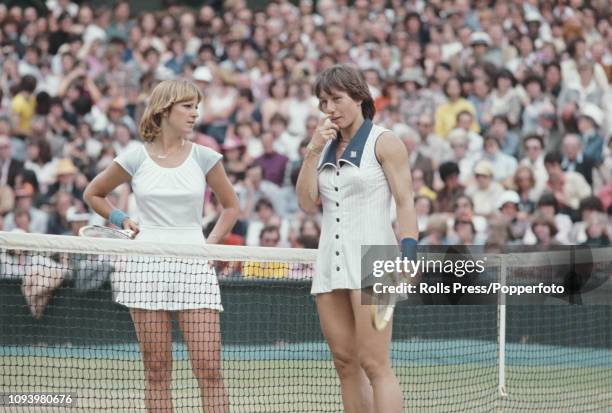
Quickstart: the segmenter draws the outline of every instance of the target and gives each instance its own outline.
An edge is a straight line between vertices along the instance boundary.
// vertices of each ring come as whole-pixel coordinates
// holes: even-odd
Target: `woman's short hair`
[[[161,120],[163,114],[169,112],[172,106],[179,103],[195,100],[199,103],[204,97],[197,86],[191,82],[182,79],[176,80],[168,80],[160,82],[153,90],[150,96],[149,101],[139,125],[139,131],[143,140],[148,141],[154,140],[161,132]]]
[[[459,85],[459,86],[461,90],[461,83],[458,77],[454,76],[453,76],[449,78],[448,78],[446,82],[444,83],[443,88],[443,92],[445,95],[445,96],[449,97],[448,89],[451,83],[452,82],[456,81]]]
[[[525,165],[522,165],[517,168],[513,177],[513,180],[514,188],[519,188],[519,177],[521,173],[525,173],[529,174],[529,184],[532,189],[536,184],[535,179],[535,175],[533,171],[530,167]]]
[[[314,87],[314,94],[320,99],[322,93],[331,94],[333,90],[345,92],[355,101],[362,101],[361,106],[364,119],[373,119],[376,112],[373,99],[364,76],[360,71],[347,65],[335,65],[325,70],[318,75]]]

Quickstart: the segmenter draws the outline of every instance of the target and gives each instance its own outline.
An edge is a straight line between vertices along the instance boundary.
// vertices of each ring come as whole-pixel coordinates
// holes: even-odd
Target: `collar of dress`
[[[373,126],[371,119],[365,119],[345,149],[342,155],[338,161],[338,164],[345,162],[359,168],[364,148],[369,135]],[[320,170],[327,166],[336,167],[336,152],[340,139],[338,138],[333,140],[328,144],[324,154],[323,159],[318,169]]]

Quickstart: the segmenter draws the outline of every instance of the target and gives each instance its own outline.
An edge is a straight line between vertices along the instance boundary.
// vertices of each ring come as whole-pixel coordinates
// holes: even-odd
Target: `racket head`
[[[95,238],[120,239],[132,239],[132,231],[126,230],[120,230],[102,226],[96,225],[88,225],[83,227],[79,231],[79,236]]]
[[[377,303],[378,298],[374,298],[375,303],[371,307],[371,319],[373,328],[379,331],[384,330],[387,326],[392,320],[395,307],[395,300],[392,295],[391,297],[383,297],[381,301]]]

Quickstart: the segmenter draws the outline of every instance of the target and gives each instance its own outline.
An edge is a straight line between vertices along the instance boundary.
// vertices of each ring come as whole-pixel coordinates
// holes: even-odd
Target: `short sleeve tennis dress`
[[[311,290],[312,294],[326,293],[336,289],[361,289],[361,245],[397,245],[397,240],[393,230],[390,211],[392,195],[383,170],[375,155],[375,144],[380,135],[387,130],[366,119],[350,142],[336,165],[336,152],[338,140],[331,140],[324,149],[318,168],[318,184],[323,209],[322,228],[314,277]]]
[[[118,156],[115,161],[132,176],[132,186],[139,212],[139,233],[136,239],[151,242],[199,244],[206,242],[202,230],[202,215],[207,172],[221,159],[221,155],[203,146],[192,144],[189,156],[181,165],[173,168],[162,167],[152,160],[143,145]],[[215,272],[204,260],[149,257],[140,257],[129,260],[113,274],[113,288],[116,302],[130,307],[157,310],[179,310],[201,308],[208,308],[222,311],[219,287]]]

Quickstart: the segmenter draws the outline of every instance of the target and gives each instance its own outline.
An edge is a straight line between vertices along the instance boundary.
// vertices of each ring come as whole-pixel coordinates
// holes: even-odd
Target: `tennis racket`
[[[98,238],[121,239],[132,239],[133,231],[129,230],[123,230],[115,229],[108,227],[96,225],[89,225],[82,227],[79,231],[79,236]]]
[[[374,294],[372,300],[371,311],[372,325],[376,330],[380,331],[386,328],[386,327],[392,319],[397,299],[397,294]]]

